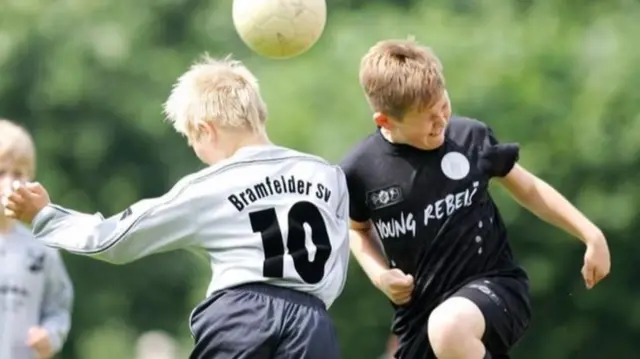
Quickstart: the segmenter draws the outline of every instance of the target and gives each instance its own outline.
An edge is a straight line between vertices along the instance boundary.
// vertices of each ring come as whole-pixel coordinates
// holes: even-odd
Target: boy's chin
[[[441,134],[437,136],[428,136],[422,139],[422,141],[418,144],[413,146],[420,148],[418,149],[427,150],[432,150],[436,149],[440,147],[444,144],[444,134]]]

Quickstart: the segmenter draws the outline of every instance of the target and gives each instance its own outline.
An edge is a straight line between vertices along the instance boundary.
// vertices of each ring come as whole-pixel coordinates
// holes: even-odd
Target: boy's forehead
[[[407,113],[414,116],[419,117],[430,114],[439,114],[442,110],[448,106],[449,101],[449,97],[447,92],[445,91],[437,100],[432,102],[428,107],[420,108],[414,108]]]

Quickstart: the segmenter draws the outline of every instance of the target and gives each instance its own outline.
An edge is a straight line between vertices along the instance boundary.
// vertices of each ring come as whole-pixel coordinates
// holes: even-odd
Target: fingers
[[[36,352],[37,356],[38,359],[46,359],[50,357],[49,353],[49,349],[48,345],[45,341],[45,339],[41,339],[29,345],[27,345],[31,348]]]
[[[7,198],[5,206],[8,207],[12,204],[20,204],[24,203],[25,199],[25,198],[22,193],[20,193],[15,191],[13,192],[7,196]]]
[[[595,274],[595,284],[596,284],[606,277],[608,274],[609,273],[601,270],[596,270],[594,276]]]
[[[397,279],[389,284],[389,288],[390,296],[392,300],[395,304],[401,305],[405,304],[410,301],[414,288],[414,281],[412,275],[404,275],[394,279]]]
[[[23,188],[24,188],[29,192],[32,194],[38,195],[42,195],[46,193],[46,191],[42,185],[38,182],[31,182],[26,184]]]
[[[39,333],[39,331],[37,327],[34,327],[30,328],[27,334],[27,339],[26,344],[31,347],[33,347],[37,342],[40,338]]]
[[[393,293],[401,293],[412,292],[414,288],[414,286],[413,282],[398,282],[394,283],[390,283],[389,287],[389,291]]]
[[[397,269],[395,269],[390,272],[386,279],[387,279],[390,288],[395,288],[402,289],[410,287],[413,287],[414,281],[413,276],[409,274],[405,274]]]
[[[33,196],[34,193],[32,192],[31,188],[33,188],[33,187],[27,184],[28,185],[22,185],[16,188],[14,188],[12,195],[19,195],[22,199],[27,199]]]
[[[414,279],[412,275],[410,274],[406,275],[405,274],[404,280],[406,285],[409,286],[413,287],[414,283]]]
[[[584,279],[586,288],[591,289],[607,276],[609,273],[605,266],[598,265],[588,261],[586,261],[582,268],[581,272]]]
[[[4,197],[2,203],[3,208],[5,216],[13,219],[17,219],[23,203],[24,203],[24,199],[21,194],[16,192],[12,192],[12,193]]]
[[[408,303],[410,301],[411,297],[411,292],[409,292],[405,294],[398,295],[392,298],[392,300],[395,304],[399,305],[403,305]]]
[[[592,289],[595,283],[595,272],[591,266],[587,263],[585,263],[585,264],[582,268],[581,272],[584,279],[586,288],[588,289]]]
[[[593,287],[606,277],[609,274],[601,268],[597,266],[594,266],[592,270],[592,274],[593,282],[591,287]]]
[[[411,299],[413,293],[414,285],[391,289],[390,292],[390,297],[392,301],[396,304],[401,305],[408,303]]]
[[[585,264],[582,269],[582,273],[587,289],[591,289],[603,279],[608,275],[605,273],[596,266],[591,264]]]
[[[43,187],[38,183],[23,183],[15,180],[11,185],[11,193],[5,193],[2,199],[2,209],[4,216],[22,221],[26,223],[30,223],[39,210],[49,203],[48,195]]]
[[[48,335],[46,331],[40,328],[31,328],[28,333],[28,338],[26,344],[37,352],[40,358],[44,358],[48,357],[49,347],[49,342]]]

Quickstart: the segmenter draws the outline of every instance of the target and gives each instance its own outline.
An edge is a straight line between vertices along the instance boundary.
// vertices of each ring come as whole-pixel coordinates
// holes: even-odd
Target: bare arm
[[[598,240],[603,237],[602,233],[599,228],[588,219],[563,196],[551,186],[522,167],[516,164],[507,176],[498,179],[503,186],[507,189],[515,200],[538,217],[580,239],[587,244],[591,241]]]
[[[380,276],[384,273],[389,270],[389,268],[381,247],[376,238],[370,221],[364,222],[358,222],[351,220],[350,239],[350,245],[351,251],[358,262],[372,282],[376,287],[380,287]]]

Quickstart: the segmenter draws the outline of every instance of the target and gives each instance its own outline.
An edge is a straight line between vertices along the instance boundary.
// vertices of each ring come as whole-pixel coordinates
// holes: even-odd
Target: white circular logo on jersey
[[[470,166],[469,162],[466,157],[462,154],[458,152],[449,152],[443,156],[441,163],[441,168],[444,174],[450,179],[455,180],[459,180],[464,178],[468,175],[470,170]]]

